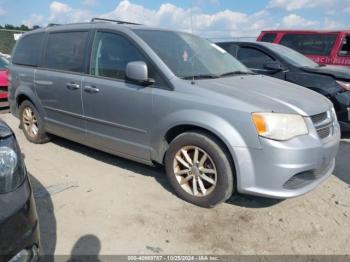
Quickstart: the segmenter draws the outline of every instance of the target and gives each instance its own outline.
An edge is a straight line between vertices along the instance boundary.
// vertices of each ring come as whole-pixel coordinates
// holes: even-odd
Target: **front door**
[[[136,159],[148,161],[150,158],[150,139],[149,132],[153,124],[152,117],[152,98],[153,88],[126,81],[126,67],[129,62],[136,61],[143,61],[147,62],[145,58],[133,44],[133,43],[121,35],[109,32],[96,32],[94,40],[93,50],[90,68],[90,76],[83,77],[83,93],[82,93],[86,126],[87,139],[101,149],[113,153]]]

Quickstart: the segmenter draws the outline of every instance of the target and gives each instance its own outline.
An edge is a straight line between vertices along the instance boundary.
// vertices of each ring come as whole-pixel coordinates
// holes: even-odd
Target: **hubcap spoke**
[[[187,176],[186,178],[182,178],[181,183],[180,181],[180,185],[185,185],[186,184],[193,179],[193,176],[191,175]]]
[[[205,153],[204,153],[198,165],[201,169],[202,168],[204,164],[208,157],[209,156]]]
[[[181,176],[189,173],[191,171],[188,169],[183,169],[185,170],[180,170],[174,173],[176,174],[174,175]]]
[[[198,182],[200,189],[203,194],[204,195],[205,195],[207,190],[206,190],[202,180],[199,176],[198,178]]]
[[[199,169],[202,173],[209,174],[216,174],[216,171],[214,169],[201,168]]]
[[[198,148],[195,148],[195,150],[193,160],[194,164],[198,164],[199,151]]]
[[[211,184],[215,184],[215,181],[211,178],[207,176],[204,174],[203,173],[200,177],[204,180]]]
[[[191,165],[193,165],[192,159],[191,159],[186,150],[182,149],[181,151],[187,162]]]
[[[179,162],[184,166],[189,169],[190,169],[190,167],[188,163],[183,159],[179,156],[176,156],[177,161]]]
[[[194,196],[198,195],[197,178],[196,180],[195,176],[192,182],[193,194],[194,195],[196,195]]]

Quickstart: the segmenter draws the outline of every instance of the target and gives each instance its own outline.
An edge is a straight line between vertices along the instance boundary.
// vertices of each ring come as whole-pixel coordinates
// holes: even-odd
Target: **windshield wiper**
[[[233,72],[229,72],[219,75],[219,77],[233,76],[238,75],[255,75],[257,74],[252,72],[246,71],[231,71]]]
[[[212,79],[219,78],[219,76],[212,74],[198,74],[200,75],[186,76],[181,78],[185,80],[200,79]]]

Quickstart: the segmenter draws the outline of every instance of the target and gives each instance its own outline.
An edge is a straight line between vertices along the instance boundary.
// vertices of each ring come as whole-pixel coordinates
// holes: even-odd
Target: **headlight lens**
[[[0,179],[4,177],[12,175],[14,173],[16,166],[17,168],[17,163],[18,161],[16,152],[14,152],[11,148],[7,147],[0,147]]]
[[[303,117],[299,115],[293,114],[268,113],[253,113],[252,118],[259,136],[275,140],[286,141],[284,140],[289,140],[297,136],[304,135],[308,134],[308,129],[305,122]]]
[[[348,82],[340,81],[336,81],[339,86],[341,87],[342,91],[350,91],[350,83]]]
[[[12,136],[6,138],[3,140],[0,139],[0,194],[10,192],[14,190],[20,186],[24,179],[26,174],[21,155],[17,152],[19,151],[17,144]]]

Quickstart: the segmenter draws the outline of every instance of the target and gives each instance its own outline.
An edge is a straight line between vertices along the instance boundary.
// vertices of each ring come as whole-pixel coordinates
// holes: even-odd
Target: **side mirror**
[[[148,75],[148,68],[146,63],[142,61],[133,61],[135,62],[130,62],[127,64],[126,71],[126,76],[128,80],[134,81],[140,84],[146,85],[150,85],[154,83],[154,80],[149,78]]]
[[[279,72],[284,70],[284,68],[280,63],[276,62],[269,62],[265,64],[264,63],[264,68],[275,72]]]

